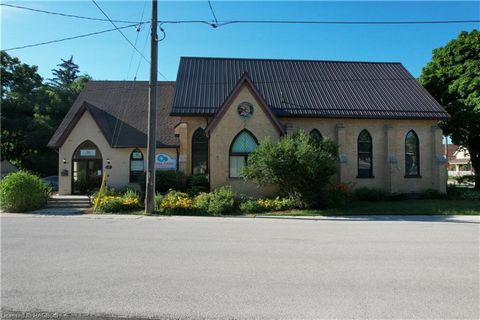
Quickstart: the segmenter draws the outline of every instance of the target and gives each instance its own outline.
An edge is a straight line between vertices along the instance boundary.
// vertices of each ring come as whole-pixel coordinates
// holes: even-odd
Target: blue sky
[[[448,25],[317,25],[232,25],[214,29],[205,25],[164,25],[168,37],[159,44],[159,70],[170,80],[175,80],[180,56],[248,57],[269,58],[370,61],[393,61],[403,63],[414,76],[418,76],[423,66],[430,60],[432,50],[445,44],[463,30],[479,29],[479,23]],[[401,2],[384,1],[366,2],[318,2],[288,2],[218,1],[212,0],[218,20],[253,19],[304,20],[353,20],[368,21],[391,20],[463,20],[480,19],[480,2],[413,1]],[[117,31],[92,37],[8,52],[27,63],[38,65],[40,74],[46,78],[51,77],[51,71],[61,59],[73,56],[83,73],[88,73],[96,80],[115,80],[132,79],[140,59],[136,53],[132,57],[133,49]],[[1,6],[1,45],[2,49],[113,28],[108,22],[93,22],[30,12]],[[161,1],[159,5],[159,20],[213,20],[207,1]],[[7,3],[40,9],[103,18],[102,14],[91,1],[1,1]],[[98,1],[112,19],[140,20],[145,5],[144,21],[150,18],[150,1]],[[137,46],[149,58],[148,26],[144,26],[138,34],[133,28],[123,30],[133,43],[138,35]],[[137,79],[148,80],[148,67],[146,61],[141,61]]]

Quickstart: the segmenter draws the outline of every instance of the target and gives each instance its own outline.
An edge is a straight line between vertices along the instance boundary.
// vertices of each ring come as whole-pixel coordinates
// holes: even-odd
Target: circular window
[[[253,113],[253,106],[251,103],[247,102],[243,102],[238,105],[237,111],[240,117],[246,118],[250,117]]]

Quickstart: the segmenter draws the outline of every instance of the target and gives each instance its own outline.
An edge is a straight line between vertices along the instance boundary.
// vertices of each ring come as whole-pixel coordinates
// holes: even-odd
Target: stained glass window
[[[208,141],[205,132],[202,128],[198,128],[194,133],[192,137],[192,174],[202,174],[207,172],[208,160]]]
[[[412,130],[407,133],[405,140],[405,176],[420,176],[419,165],[419,140],[417,134]]]
[[[367,130],[363,130],[359,135],[357,144],[358,160],[358,177],[373,177],[372,149],[372,140],[371,136]]]
[[[256,139],[249,131],[245,130],[236,136],[232,143],[230,148],[229,169],[229,176],[232,178],[237,178],[241,177],[241,173],[243,168],[247,162],[248,154],[256,150],[258,144]]]

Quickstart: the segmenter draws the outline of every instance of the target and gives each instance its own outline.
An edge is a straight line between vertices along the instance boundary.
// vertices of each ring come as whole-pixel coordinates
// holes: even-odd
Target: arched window
[[[372,139],[370,134],[366,129],[360,132],[358,139],[357,145],[358,159],[358,177],[362,178],[363,177],[373,177],[372,149]]]
[[[230,147],[229,160],[229,177],[234,178],[241,178],[241,172],[247,162],[247,158],[250,153],[256,150],[258,144],[257,140],[254,135],[247,130],[242,130],[234,139]]]
[[[323,137],[321,133],[316,129],[312,129],[309,134],[311,139],[316,143],[320,143],[323,139]]]
[[[141,175],[145,170],[144,157],[142,152],[137,148],[132,151],[130,158],[130,182],[138,182],[139,178]]]
[[[198,128],[194,133],[192,137],[192,174],[202,174],[207,172],[208,160],[208,141],[204,129]]]
[[[410,177],[415,176],[420,176],[419,164],[420,159],[419,150],[419,140],[417,134],[412,130],[407,133],[405,140],[405,175]]]

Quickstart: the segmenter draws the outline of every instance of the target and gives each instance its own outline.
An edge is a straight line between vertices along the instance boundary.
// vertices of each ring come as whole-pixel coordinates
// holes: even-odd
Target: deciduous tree
[[[338,150],[336,144],[327,139],[319,141],[313,141],[310,136],[303,131],[282,137],[276,144],[267,139],[263,140],[254,152],[249,155],[247,165],[244,169],[243,175],[247,179],[252,179],[260,185],[265,185],[272,184],[278,186],[282,192],[292,197],[299,197],[306,204],[313,207],[321,205],[325,187],[328,183],[331,176],[337,172],[338,165],[337,160]]]
[[[452,119],[440,122],[440,126],[444,131],[444,133],[451,136],[454,143],[468,149],[473,167],[475,171],[475,188],[480,190],[480,33],[477,29],[470,32],[463,32],[456,38],[443,47],[433,50],[432,60],[423,68],[420,81],[426,88],[446,109]]]

